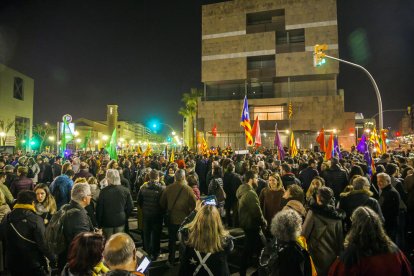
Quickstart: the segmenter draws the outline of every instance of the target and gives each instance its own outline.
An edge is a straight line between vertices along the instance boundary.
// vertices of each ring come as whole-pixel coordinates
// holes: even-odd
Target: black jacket
[[[355,190],[348,193],[342,193],[340,199],[339,204],[339,208],[345,211],[346,215],[345,221],[348,231],[351,226],[350,218],[355,209],[361,206],[366,206],[370,208],[376,212],[379,216],[382,221],[385,221],[378,201],[370,196],[370,192],[363,190]]]
[[[163,190],[164,192],[164,187],[160,183],[151,181],[141,186],[138,195],[138,204],[141,208],[144,216],[148,217],[161,216],[163,211],[159,203]]]
[[[110,185],[102,189],[100,193],[97,204],[96,212],[96,216],[98,224],[102,227],[118,227],[124,225],[133,208],[132,198],[129,190],[121,185]]]
[[[281,179],[283,183],[284,188],[287,189],[287,187],[293,184],[301,185],[301,181],[297,178],[295,176],[293,173],[287,173],[282,176],[281,175]]]
[[[21,271],[26,269],[28,270],[46,265],[45,255],[51,260],[52,255],[47,252],[44,236],[45,232],[45,227],[42,218],[34,213],[32,210],[18,208],[14,210],[6,216],[4,218],[2,222],[2,235],[6,244],[5,248],[7,265],[10,268]],[[20,233],[21,237],[16,232],[11,225]]]
[[[89,232],[94,230],[92,223],[88,215],[86,210],[78,203],[72,200],[68,204],[63,207],[68,208],[67,211],[74,209],[77,209],[66,214],[63,226],[63,231],[67,248],[75,236],[83,232]]]
[[[335,165],[328,169],[327,169],[323,175],[323,177],[326,183],[326,186],[330,187],[333,191],[336,199],[337,201],[339,198],[340,194],[348,184],[348,176],[347,172],[339,167],[339,166]]]
[[[304,193],[306,193],[314,177],[319,175],[317,170],[311,167],[308,167],[306,168],[300,172],[299,177],[300,182],[301,180],[302,187],[304,191]]]
[[[379,199],[379,203],[385,220],[384,227],[388,234],[390,235],[397,230],[398,226],[398,220],[400,201],[400,196],[397,190],[390,184],[390,185],[381,190],[381,194]]]
[[[223,177],[223,188],[226,194],[225,205],[226,208],[232,207],[234,203],[237,202],[236,193],[237,190],[242,183],[241,176],[233,172],[226,172]]]

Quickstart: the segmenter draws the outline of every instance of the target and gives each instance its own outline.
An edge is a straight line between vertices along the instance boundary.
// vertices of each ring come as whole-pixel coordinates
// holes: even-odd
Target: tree
[[[191,146],[195,148],[196,150],[196,142],[197,144],[196,137],[197,133],[196,132],[197,125],[196,124],[197,113],[198,103],[198,97],[202,96],[202,91],[201,91],[196,88],[191,88],[191,89],[190,93],[184,93],[182,98],[181,101],[183,102],[185,106],[180,108],[179,113],[181,115],[191,122],[188,123],[190,124],[192,128],[191,143],[190,141]]]
[[[56,127],[51,125],[47,123],[43,124],[37,124],[33,126],[33,136],[36,136],[40,138],[39,152],[42,152],[43,146],[43,145],[47,140],[49,136],[55,137],[56,135]]]
[[[5,143],[7,135],[15,123],[15,121],[9,121],[9,119],[6,123],[4,120],[0,120],[0,133],[3,135],[0,135],[1,138],[0,143],[1,146],[5,146]]]

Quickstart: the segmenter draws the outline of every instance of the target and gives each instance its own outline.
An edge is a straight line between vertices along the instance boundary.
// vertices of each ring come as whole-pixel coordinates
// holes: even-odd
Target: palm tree
[[[13,126],[15,122],[14,120],[12,121],[7,121],[7,124],[4,120],[0,120],[0,133],[2,133],[0,142],[0,146],[4,146],[5,144],[6,138],[8,133],[11,129]]]
[[[196,125],[197,111],[198,103],[198,99],[202,94],[202,92],[196,88],[191,88],[191,89],[190,93],[184,93],[183,96],[181,100],[185,105],[186,106],[180,108],[179,113],[181,115],[185,118],[191,122],[187,122],[192,126],[192,130],[190,138],[189,144],[196,149],[196,134],[197,136],[196,130],[197,126]]]

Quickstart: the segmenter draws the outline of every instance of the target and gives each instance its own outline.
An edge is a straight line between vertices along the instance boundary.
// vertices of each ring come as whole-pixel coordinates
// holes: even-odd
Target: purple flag
[[[277,147],[278,151],[278,156],[279,160],[284,160],[285,154],[281,141],[279,133],[277,127],[277,123],[275,126],[275,133],[274,146]]]
[[[338,139],[335,135],[334,142],[334,152],[335,154],[333,156],[336,154],[340,160],[341,158],[342,160],[342,157],[338,141]]]
[[[366,142],[367,140],[365,134],[366,133],[364,133],[361,138],[361,139],[356,148],[358,152],[365,154],[365,153],[368,149]]]

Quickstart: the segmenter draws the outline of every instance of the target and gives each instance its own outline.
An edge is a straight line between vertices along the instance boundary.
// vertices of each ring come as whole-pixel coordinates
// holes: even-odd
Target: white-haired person
[[[276,214],[272,221],[271,228],[271,232],[274,237],[274,239],[264,248],[260,257],[260,266],[262,270],[265,267],[264,275],[280,275],[303,276],[312,276],[312,267],[310,255],[297,241],[301,233],[302,218],[296,211],[288,209],[280,211]]]
[[[328,275],[332,276],[353,275],[368,276],[372,275],[379,276],[386,276],[390,275],[395,276],[412,275],[412,270],[409,262],[403,252],[396,246],[385,232],[382,221],[377,213],[370,208],[365,206],[361,206],[356,209],[351,216],[352,226],[345,239],[344,245],[345,249],[339,258],[331,265]]]
[[[125,224],[133,208],[132,198],[129,190],[121,185],[120,175],[117,169],[108,169],[106,173],[106,178],[108,186],[102,189],[99,195],[96,210],[96,216],[98,224],[102,229],[104,236],[108,239],[113,234],[125,231]]]

